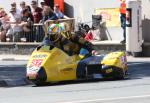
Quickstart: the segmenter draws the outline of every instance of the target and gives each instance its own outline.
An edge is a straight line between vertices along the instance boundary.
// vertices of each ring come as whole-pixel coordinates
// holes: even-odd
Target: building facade
[[[80,21],[84,22],[91,23],[92,19],[92,15],[94,12],[96,8],[119,8],[120,4],[120,0],[64,0],[65,2],[65,12],[66,12],[68,16],[73,17],[75,18],[77,22],[81,22]],[[142,4],[142,25],[143,37],[145,42],[150,42],[150,28],[149,30],[150,26],[150,9],[149,4],[150,6],[150,0],[141,0]],[[109,31],[111,36],[113,40],[121,40],[123,38],[122,35],[122,29],[119,27],[108,27],[108,31]],[[131,0],[126,0],[127,2]]]

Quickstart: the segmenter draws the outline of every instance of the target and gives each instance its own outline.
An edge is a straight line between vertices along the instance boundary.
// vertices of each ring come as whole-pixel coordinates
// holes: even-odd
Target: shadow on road
[[[3,79],[7,80],[11,80],[15,79],[24,78],[25,76],[26,68],[25,70],[25,65],[14,65],[8,66],[0,65],[0,80],[5,80]]]
[[[150,77],[150,62],[129,62],[128,65],[129,71],[129,75],[130,79],[135,79],[135,78],[139,79],[145,77]]]
[[[150,77],[150,63],[148,62],[129,62],[128,65],[129,70],[128,73],[129,73],[128,78],[124,79],[124,80],[128,80],[141,79],[145,77]],[[83,83],[93,83],[100,82],[115,81],[123,81],[121,80],[117,80],[109,79],[105,80],[107,79],[98,79],[96,80],[88,80],[76,81],[72,81],[62,82],[54,83],[50,84],[52,83],[47,83],[40,86],[41,87],[46,86],[51,86],[66,85],[78,84]],[[40,87],[34,85],[33,87]]]

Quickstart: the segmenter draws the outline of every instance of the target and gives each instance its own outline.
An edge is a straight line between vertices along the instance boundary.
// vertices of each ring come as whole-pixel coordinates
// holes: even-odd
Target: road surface
[[[89,81],[78,82],[62,83],[57,84],[38,87],[35,86],[31,84],[31,85],[18,86],[6,87],[0,87],[0,103],[150,103],[150,60],[145,59],[141,58],[143,59],[130,60],[129,64],[128,62],[129,68],[129,79],[125,80],[113,81]],[[25,69],[26,61],[1,61],[0,64],[0,74],[4,74],[3,78],[9,77],[12,72],[12,75],[16,75],[12,78],[6,78],[9,79],[16,79],[19,77],[23,78],[25,75]],[[8,72],[9,75],[6,76],[4,72]],[[19,72],[15,72],[16,69]]]

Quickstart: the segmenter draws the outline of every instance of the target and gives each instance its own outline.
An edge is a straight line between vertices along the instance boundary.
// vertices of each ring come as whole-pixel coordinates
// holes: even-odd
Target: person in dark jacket
[[[64,51],[69,55],[72,56],[70,55],[78,54],[80,53],[80,49],[83,48],[87,49],[89,52],[90,53],[92,54],[93,50],[94,52],[94,47],[92,43],[86,40],[82,37],[74,33],[72,33],[68,30],[69,26],[68,28],[69,24],[68,26],[67,23],[61,23],[59,24],[54,25],[51,29],[55,28],[54,29],[56,30],[57,31],[52,33],[52,30],[48,30],[51,31],[48,35],[46,35],[44,40],[50,40],[52,44]],[[55,29],[60,29],[58,30]],[[63,26],[61,25],[63,24]],[[44,41],[43,42],[44,44]]]
[[[84,55],[84,57],[79,62],[77,68],[77,78],[83,78],[85,75],[85,69],[88,63],[94,59],[95,60],[100,61],[101,58],[97,56],[93,56],[97,53],[94,48],[93,44],[77,34],[73,33],[72,34],[69,30],[68,32],[68,26],[65,22],[64,25],[64,27],[61,26],[61,23],[56,23],[58,24],[52,24],[52,28],[51,28],[52,30],[48,30],[51,31],[50,33],[46,35],[43,41],[43,45],[49,45],[49,43],[53,45],[62,50],[70,56],[75,55],[79,55],[80,53],[81,48],[83,48],[87,50],[88,52],[88,54]],[[54,27],[57,32],[53,32],[53,30]],[[57,29],[59,30],[56,30]]]
[[[43,14],[42,22],[44,22],[48,20],[57,20],[58,19],[56,15],[53,11],[49,6],[45,6],[43,7],[42,16]]]
[[[38,4],[37,1],[33,0],[31,1],[32,13],[34,21],[34,23],[39,23],[39,22],[42,18],[42,11],[43,9],[39,7],[38,8]]]
[[[21,15],[22,13],[22,19],[21,17],[22,23],[22,27],[24,32],[24,36],[25,36],[27,42],[33,42],[34,40],[34,34],[32,33],[33,25],[33,20],[34,22],[33,18],[32,13],[26,8],[22,10]]]
[[[56,15],[54,14],[52,9],[48,6],[44,6],[43,8],[42,15],[42,20],[41,18],[40,23],[44,24],[47,20],[57,20],[58,19]],[[36,36],[40,38],[36,38],[36,41],[41,42],[44,36],[43,33],[44,35],[43,27],[39,26],[36,31],[37,31],[36,35],[38,35]]]

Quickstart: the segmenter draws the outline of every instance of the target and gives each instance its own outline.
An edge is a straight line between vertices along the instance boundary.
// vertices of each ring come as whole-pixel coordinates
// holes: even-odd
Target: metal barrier
[[[44,36],[45,32],[44,34],[43,25],[41,24],[34,24],[30,29],[32,30],[28,32],[26,32],[24,31],[20,33],[21,36],[19,41],[13,41],[16,42],[41,42],[43,40]]]
[[[0,38],[1,42],[0,40],[0,43],[5,42],[41,42],[43,39],[45,32],[44,34],[43,25],[41,24],[34,24],[32,27],[31,25],[29,31],[23,31],[23,30],[20,32],[15,32],[14,34],[13,30],[10,30],[12,32],[6,31],[10,33],[7,34],[8,33],[3,34],[3,38]]]

